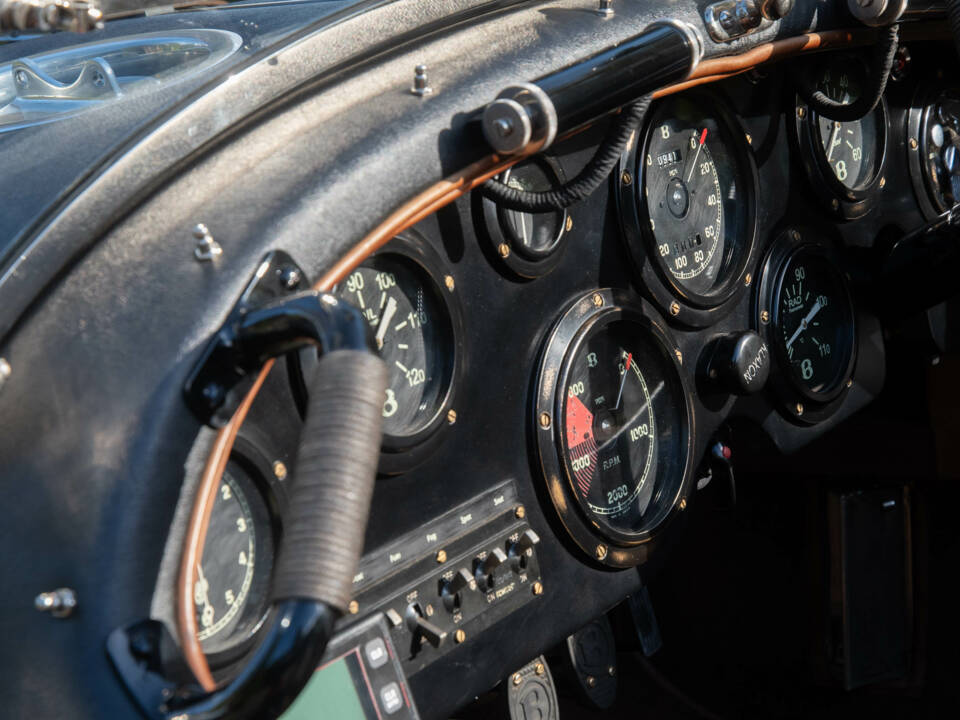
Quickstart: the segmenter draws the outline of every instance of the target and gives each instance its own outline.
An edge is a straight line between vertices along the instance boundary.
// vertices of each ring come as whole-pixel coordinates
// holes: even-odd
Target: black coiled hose
[[[892,25],[881,29],[864,89],[860,95],[853,103],[845,104],[832,99],[816,87],[816,79],[802,67],[793,70],[793,77],[798,93],[812,111],[825,118],[837,121],[851,121],[860,119],[874,110],[883,95],[890,72],[893,66],[898,45],[899,25]],[[955,4],[958,0],[950,0]]]
[[[646,95],[636,102],[624,107],[595,154],[577,176],[560,187],[549,191],[526,191],[513,188],[496,179],[489,180],[480,187],[481,194],[505,208],[521,212],[538,213],[562,210],[587,197],[604,182],[619,159],[627,142],[639,126],[650,106],[652,95]]]

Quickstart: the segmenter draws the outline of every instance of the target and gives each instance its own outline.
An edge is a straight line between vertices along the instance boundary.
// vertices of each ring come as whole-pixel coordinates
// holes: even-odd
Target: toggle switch
[[[420,607],[419,603],[412,603],[407,607],[406,616],[407,626],[411,633],[418,638],[424,638],[435,648],[439,648],[443,643],[447,636],[446,632],[426,619]]]

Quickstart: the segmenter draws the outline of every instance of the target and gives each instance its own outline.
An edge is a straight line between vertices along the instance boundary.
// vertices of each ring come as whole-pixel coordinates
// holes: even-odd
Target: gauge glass
[[[840,388],[849,376],[855,341],[853,309],[844,277],[825,254],[808,246],[796,249],[782,266],[777,288],[776,306],[777,310],[775,338],[788,365],[788,374],[795,385],[811,396],[826,395]]]
[[[572,488],[589,520],[609,537],[635,539],[638,534],[652,529],[669,512],[682,479],[684,464],[675,462],[675,454],[682,443],[681,410],[684,406],[681,393],[678,401],[677,383],[671,380],[675,372],[668,364],[664,350],[643,326],[622,319],[592,326],[571,350],[562,388],[560,414],[563,419],[561,441],[563,459]]]
[[[385,254],[370,259],[348,277],[338,289],[340,295],[361,309],[372,329],[381,356],[387,365],[388,381],[382,412],[384,434],[395,437],[415,435],[431,424],[445,400],[451,381],[453,369],[453,342],[451,321],[434,283],[420,265],[405,256]]]
[[[541,260],[555,251],[560,243],[565,228],[566,218],[566,210],[543,213],[528,213],[498,207],[497,211],[499,223],[504,234],[509,240],[513,250],[528,260],[535,261]],[[545,162],[533,160],[508,170],[501,176],[501,180],[510,187],[523,191],[547,191],[555,188],[560,184],[556,174]]]
[[[862,118],[852,121],[837,121],[816,115],[816,132],[818,136],[821,159],[829,167],[832,174],[841,185],[850,190],[859,190],[871,184],[877,175],[882,152],[879,136],[885,129],[882,104],[878,104],[874,110]],[[828,67],[822,73],[817,87],[832,100],[845,104],[853,103],[861,93],[861,75],[845,67]],[[854,63],[849,67],[858,68],[858,64]]]
[[[245,640],[263,615],[273,556],[273,540],[268,511],[261,496],[247,474],[235,463],[231,462],[224,473],[210,519],[201,562],[197,565],[194,595],[199,640],[207,653],[217,652]]]
[[[707,104],[699,105],[687,98],[673,98],[658,107],[651,120],[642,161],[645,165],[643,193],[654,243],[653,253],[662,270],[684,294],[709,300],[724,293],[738,274],[748,250],[743,239],[748,227],[748,206],[742,172],[737,160],[737,148],[726,125]]]
[[[960,199],[960,89],[946,89],[924,111],[924,125],[920,150],[922,154],[921,163],[927,186],[938,210],[945,211]]]

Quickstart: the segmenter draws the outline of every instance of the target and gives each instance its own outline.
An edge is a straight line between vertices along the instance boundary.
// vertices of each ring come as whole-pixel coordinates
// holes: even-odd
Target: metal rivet
[[[594,688],[596,685],[596,679],[594,676],[590,675],[591,676],[587,676],[585,681],[587,686],[590,688]]]
[[[566,221],[565,228],[567,232],[571,231],[573,226],[573,222],[572,218],[569,214],[566,219]]]
[[[498,244],[498,251],[499,255],[503,258],[507,258],[510,254],[510,250],[509,246],[505,243]]]
[[[682,366],[683,360],[683,356],[681,351],[678,347],[676,350],[675,348],[675,354],[678,361]]]
[[[910,138],[909,141],[909,146],[911,150],[916,150],[918,147],[918,142],[916,138]]]
[[[454,409],[450,409],[447,414],[447,420],[448,424],[453,425],[457,420],[457,414]]]
[[[686,498],[681,498],[680,502],[679,503],[679,508],[681,511],[685,510],[687,505],[687,501]]]
[[[549,428],[551,424],[551,418],[550,414],[546,412],[542,412],[539,416],[539,422],[541,427],[545,429]]]
[[[622,184],[626,185],[630,185],[632,182],[632,175],[627,171],[622,171],[621,178]]]
[[[606,558],[608,550],[606,546],[602,544],[596,546],[595,552],[597,559],[602,560]]]
[[[194,227],[192,232],[195,239],[197,240],[194,252],[195,257],[198,261],[205,262],[211,261],[222,254],[222,247],[215,240],[205,224],[199,223]]]
[[[433,90],[429,85],[428,81],[426,65],[421,64],[415,67],[414,84],[410,91],[414,95],[421,97],[432,94]]]
[[[545,675],[545,667],[543,663],[538,662],[535,666],[535,671],[536,675],[541,676]]]
[[[748,273],[747,273],[744,279],[744,282],[745,286],[750,286],[752,282],[752,274]]]
[[[35,607],[38,611],[45,612],[49,612],[53,617],[61,619],[69,617],[73,612],[77,605],[77,599],[75,591],[70,588],[60,588],[53,591],[39,593],[35,599]]]
[[[616,674],[616,669],[613,665],[609,666],[608,667],[607,671],[609,676],[614,677]]]
[[[770,315],[768,310],[762,310],[760,315],[761,323],[765,324],[769,323]]]
[[[447,554],[445,550],[442,549],[437,552],[436,557],[436,561],[441,564],[447,562]]]
[[[540,581],[535,581],[532,585],[532,591],[534,595],[539,596],[543,594],[544,587]]]
[[[614,11],[612,7],[612,0],[599,0],[599,4],[597,12],[600,15],[604,17],[610,17],[614,15]]]
[[[804,407],[802,403],[797,403],[795,407],[795,411],[798,416],[802,415],[804,411]]]
[[[677,316],[681,309],[679,305],[676,301],[672,301],[669,309],[672,316]]]
[[[805,117],[806,113],[806,109],[803,107],[798,107],[797,110],[797,117],[801,119]]]
[[[519,505],[515,510],[515,517],[518,519],[525,519],[525,508],[523,505]]]
[[[273,463],[272,469],[275,476],[277,480],[281,481],[285,480],[288,475],[288,470],[285,464],[278,460]]]
[[[514,686],[518,686],[522,683],[523,679],[520,673],[515,673],[512,678],[512,681]]]
[[[596,292],[592,297],[592,301],[595,307],[599,307],[603,306],[604,302],[603,296]]]
[[[445,286],[448,290],[452,292],[455,288],[455,282],[453,277],[447,274],[444,279]]]
[[[466,639],[466,632],[462,629],[457,629],[454,634],[454,638],[456,643],[463,643]]]
[[[355,600],[351,600],[348,606],[348,612],[352,615],[356,615],[359,611],[359,603]]]

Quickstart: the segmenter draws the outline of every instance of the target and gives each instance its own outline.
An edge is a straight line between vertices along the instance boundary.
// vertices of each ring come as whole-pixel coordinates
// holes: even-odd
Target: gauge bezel
[[[257,618],[246,623],[242,636],[228,646],[211,652],[203,649],[212,670],[223,670],[244,659],[256,642],[258,633],[270,617],[272,607],[269,600],[269,592],[282,534],[280,501],[273,486],[267,479],[272,476],[272,470],[266,460],[257,450],[254,444],[238,435],[228,462],[239,467],[245,494],[249,497],[254,492],[266,510],[266,527],[256,527],[257,532],[270,534],[273,544],[273,561],[266,576],[255,569],[255,581],[263,585],[264,591]]]
[[[606,567],[619,568],[633,567],[648,561],[652,543],[660,536],[683,506],[691,488],[695,431],[693,391],[678,357],[677,346],[666,325],[650,305],[626,290],[606,288],[592,291],[576,299],[554,325],[546,341],[537,378],[537,388],[532,417],[541,469],[547,492],[563,526],[574,543],[594,562]],[[563,386],[577,349],[597,329],[620,319],[635,322],[649,332],[663,355],[666,366],[674,372],[679,392],[683,396],[681,424],[686,434],[677,445],[686,450],[675,494],[670,500],[667,510],[652,527],[635,534],[620,533],[602,527],[588,515],[575,491],[562,451]],[[544,415],[550,422],[544,425]]]
[[[410,228],[393,238],[378,251],[371,254],[369,258],[386,257],[399,258],[400,262],[413,263],[416,271],[431,288],[449,324],[452,356],[449,361],[447,386],[433,415],[421,429],[411,435],[394,435],[383,433],[378,473],[382,475],[396,475],[407,471],[423,462],[436,448],[454,424],[448,417],[449,412],[455,408],[465,355],[463,315],[455,277],[440,254],[422,234]],[[304,369],[316,363],[316,353],[311,348],[294,355],[290,364],[295,396],[302,416],[305,408],[307,390],[303,377]],[[448,285],[446,281],[448,276],[452,282]]]
[[[767,386],[776,400],[775,404],[785,417],[800,424],[809,425],[819,423],[833,415],[842,404],[852,384],[859,347],[859,327],[848,277],[841,269],[836,252],[817,232],[807,229],[789,228],[778,235],[764,259],[753,315],[753,326],[772,349],[777,360],[772,370]],[[795,381],[780,339],[779,324],[779,296],[783,281],[783,274],[788,264],[800,252],[816,253],[828,259],[838,274],[851,321],[848,358],[841,378],[834,387],[824,392],[814,392]],[[765,311],[769,320],[763,322]]]
[[[884,181],[888,151],[889,115],[885,97],[881,96],[880,101],[872,112],[879,114],[877,125],[877,146],[872,150],[880,156],[874,173],[867,183],[856,189],[849,188],[839,181],[827,161],[819,135],[818,117],[799,96],[794,96],[793,119],[793,139],[809,182],[818,199],[831,213],[840,218],[850,220],[863,217],[878,203]],[[824,66],[820,65],[817,69],[818,74]],[[860,56],[851,56],[862,62]],[[868,72],[864,64],[864,73]]]
[[[907,115],[905,145],[910,179],[918,204],[925,219],[932,220],[950,208],[936,201],[929,177],[924,168],[923,158],[927,155],[927,129],[930,114],[933,110],[933,103],[940,94],[957,85],[943,81],[934,83],[922,84],[916,89]],[[916,140],[916,146],[911,148],[910,139]]]
[[[649,217],[646,198],[642,196],[645,185],[645,165],[642,161],[650,141],[656,105],[651,109],[641,130],[631,137],[622,155],[614,178],[620,223],[629,255],[640,280],[637,284],[660,310],[673,321],[694,328],[707,327],[727,315],[733,309],[752,282],[751,270],[756,263],[757,249],[759,174],[747,131],[738,117],[720,96],[712,92],[697,90],[682,95],[723,126],[731,145],[732,160],[747,203],[747,231],[737,241],[747,243],[738,264],[729,275],[720,292],[705,296],[688,292],[659,260],[655,232],[640,217]],[[668,98],[661,102],[672,102],[674,98]]]
[[[486,240],[488,253],[495,262],[504,266],[515,276],[525,279],[534,279],[549,274],[560,262],[568,245],[570,217],[567,209],[561,210],[562,216],[554,248],[538,259],[526,258],[516,250],[514,240],[504,231],[502,214],[503,208],[493,200],[476,193],[483,219],[481,237]],[[539,154],[524,162],[537,165],[550,180],[554,188],[561,186],[567,180],[559,162],[551,156]],[[503,183],[509,179],[512,168],[507,170],[498,177]],[[510,249],[505,258],[500,251],[500,245],[505,245]]]

